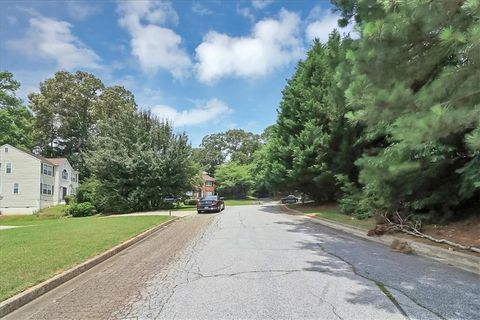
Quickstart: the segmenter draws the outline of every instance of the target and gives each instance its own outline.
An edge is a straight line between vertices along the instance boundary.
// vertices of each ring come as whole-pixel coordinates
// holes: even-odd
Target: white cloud
[[[197,60],[196,66],[197,76],[200,81],[208,83],[227,76],[252,77],[265,75],[277,68],[288,64],[302,57],[304,50],[299,33],[300,17],[295,13],[282,9],[279,14],[277,19],[270,18],[259,21],[254,25],[251,35],[244,37],[232,37],[212,30],[204,37],[203,41],[196,49],[196,56]]]
[[[67,12],[71,18],[78,21],[82,21],[90,16],[95,14],[99,11],[99,7],[95,6],[90,3],[79,1],[71,0],[66,2],[65,3],[67,11]]]
[[[249,19],[252,24],[255,20],[255,16],[252,13],[250,9],[251,8],[246,7],[242,8],[238,8],[237,6],[237,14],[238,14],[244,17]]]
[[[202,124],[210,121],[217,122],[220,118],[233,111],[223,102],[215,98],[209,100],[203,104],[187,110],[180,111],[172,107],[164,105],[158,105],[152,108],[152,112],[161,118],[172,121],[174,126],[178,127],[181,126],[192,126]]]
[[[138,60],[143,71],[149,73],[154,73],[161,69],[169,71],[174,77],[180,78],[184,77],[191,66],[191,59],[182,47],[182,38],[171,29],[160,26],[169,23],[178,24],[178,16],[171,3],[160,1],[120,1],[118,4],[118,11],[120,14],[119,24],[128,30],[131,36],[131,47],[132,53]]]
[[[192,11],[197,14],[201,16],[209,15],[213,14],[213,11],[209,9],[200,3],[195,1],[192,5]]]
[[[70,70],[76,68],[100,68],[99,62],[101,59],[93,50],[89,48],[71,32],[72,25],[68,22],[46,17],[37,14],[29,19],[29,26],[24,37],[16,40],[10,40],[6,43],[9,47],[16,50],[22,54],[34,58],[42,58],[56,61],[58,68]]]
[[[336,28],[340,33],[350,33],[354,27],[351,23],[344,28],[340,28],[338,25],[338,21],[340,18],[340,16],[336,14],[316,6],[311,11],[308,19],[309,23],[307,26],[305,31],[307,40],[311,41],[317,39],[323,43],[327,42],[330,33]]]
[[[265,8],[274,2],[273,0],[252,0],[252,6],[257,9],[263,9]]]

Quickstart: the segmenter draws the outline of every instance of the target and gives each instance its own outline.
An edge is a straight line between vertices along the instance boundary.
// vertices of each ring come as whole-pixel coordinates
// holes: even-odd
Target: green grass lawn
[[[32,215],[28,216],[22,216],[0,217],[0,225],[21,226],[19,228],[0,230],[0,302],[32,286],[117,245],[153,226],[170,219],[165,216],[144,216],[112,218],[93,216],[95,217],[52,219]]]
[[[233,199],[231,200],[225,200],[225,205],[228,206],[233,206],[250,205],[254,205],[259,204],[261,203],[257,200],[251,199]]]
[[[374,228],[376,223],[374,218],[372,218],[361,220],[355,218],[355,217],[339,212],[336,207],[332,205],[328,206],[314,206],[307,204],[304,205],[300,204],[295,204],[291,205],[288,205],[288,207],[302,212],[306,214],[313,214],[317,217],[323,219],[341,223],[346,224],[357,227],[362,229],[369,230]]]
[[[60,218],[66,216],[66,209],[69,207],[66,205],[57,205],[49,207],[42,209],[39,213],[38,211],[38,216],[42,218]]]

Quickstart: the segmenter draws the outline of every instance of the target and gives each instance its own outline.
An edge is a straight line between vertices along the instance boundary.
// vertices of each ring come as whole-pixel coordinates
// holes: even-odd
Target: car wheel
[[[199,214],[203,212],[201,210],[197,210],[198,215]]]
[[[223,205],[221,210],[223,210],[221,211],[225,210],[225,205]]]

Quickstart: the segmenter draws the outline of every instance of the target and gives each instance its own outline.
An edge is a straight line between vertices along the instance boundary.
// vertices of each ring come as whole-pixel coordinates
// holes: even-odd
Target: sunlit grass
[[[0,217],[0,225],[12,226],[20,226],[17,228],[0,230],[0,301],[4,300],[9,297],[53,276],[58,273],[82,262],[117,245],[153,226],[168,220],[167,216],[142,216],[117,218],[97,217],[50,219],[32,215],[27,216]]]

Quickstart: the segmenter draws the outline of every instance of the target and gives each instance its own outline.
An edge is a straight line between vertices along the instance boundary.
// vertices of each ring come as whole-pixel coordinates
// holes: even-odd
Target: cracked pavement
[[[170,226],[11,314],[7,319],[249,319],[477,319],[479,313],[480,282],[477,275],[419,256],[397,253],[382,245],[337,232],[302,217],[281,214],[274,205],[255,206],[230,207],[220,214],[196,215],[174,223]]]

